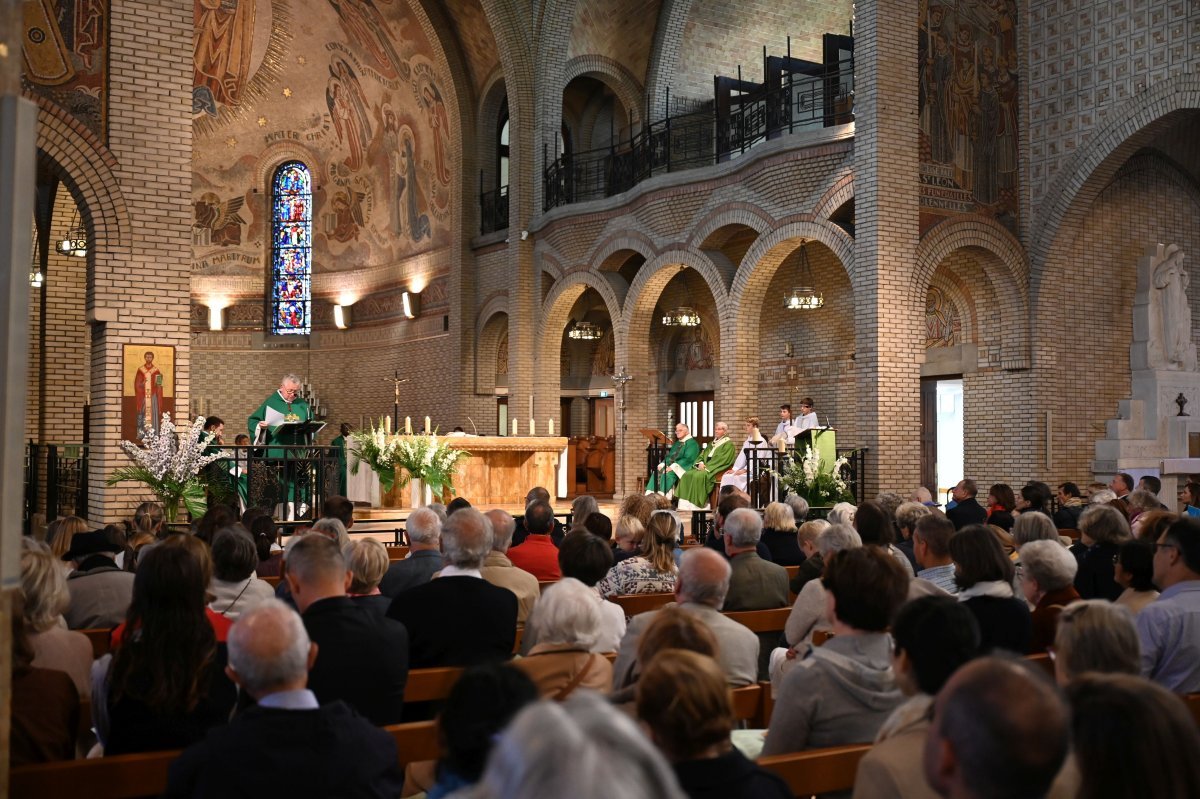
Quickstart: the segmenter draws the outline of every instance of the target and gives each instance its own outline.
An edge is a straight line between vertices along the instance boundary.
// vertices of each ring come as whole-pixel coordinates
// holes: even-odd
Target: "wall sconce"
[[[333,316],[335,327],[340,330],[347,330],[351,325],[351,309],[349,305],[335,304],[333,307]]]
[[[419,316],[421,308],[421,300],[420,293],[405,291],[402,295],[403,315],[409,319],[413,319]]]
[[[225,308],[220,306],[210,306],[208,316],[208,326],[210,331],[221,331],[224,329],[225,317]]]

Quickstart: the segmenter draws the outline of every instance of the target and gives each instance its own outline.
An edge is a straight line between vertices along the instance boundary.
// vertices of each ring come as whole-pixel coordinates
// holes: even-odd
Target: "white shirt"
[[[460,576],[468,576],[483,579],[481,570],[477,568],[460,568],[453,565],[446,565],[441,570],[437,577]]]

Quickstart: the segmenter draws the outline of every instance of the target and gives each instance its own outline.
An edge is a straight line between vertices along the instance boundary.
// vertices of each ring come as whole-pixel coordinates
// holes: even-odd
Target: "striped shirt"
[[[951,594],[958,595],[959,589],[955,581],[955,568],[953,563],[921,570],[917,573],[917,577],[928,581]]]

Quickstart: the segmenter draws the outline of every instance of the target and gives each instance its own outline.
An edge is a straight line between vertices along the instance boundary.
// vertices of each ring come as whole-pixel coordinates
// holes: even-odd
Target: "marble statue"
[[[1197,354],[1195,345],[1192,341],[1192,321],[1190,305],[1187,294],[1189,275],[1184,262],[1186,254],[1176,245],[1169,245],[1156,264],[1152,264],[1152,308],[1158,318],[1152,321],[1150,333],[1152,363],[1172,370],[1195,371],[1197,367]]]

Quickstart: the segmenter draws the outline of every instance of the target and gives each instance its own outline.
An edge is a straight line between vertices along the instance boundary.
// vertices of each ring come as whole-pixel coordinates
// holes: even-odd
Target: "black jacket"
[[[971,524],[986,524],[987,510],[972,497],[946,511],[947,518],[953,522],[956,530]]]
[[[408,631],[411,647],[411,664],[413,668],[473,665],[511,658],[514,647],[518,607],[516,595],[510,590],[493,585],[480,578],[459,575],[441,577],[396,595],[386,616],[402,623]]]
[[[341,700],[379,726],[401,722],[409,663],[409,635],[403,626],[345,596],[317,600],[301,615],[310,638],[318,647],[317,657],[309,676],[308,686],[322,704]]]
[[[685,794],[691,799],[791,799],[792,794],[786,782],[775,774],[758,767],[735,748],[715,758],[674,763],[674,769]]]
[[[334,702],[313,710],[288,710],[253,707],[236,717],[229,725],[211,730],[203,740],[187,749],[171,764],[165,797],[173,799],[184,797],[232,799],[284,796],[343,797],[347,799],[384,799],[398,796],[403,786],[403,771],[398,762],[394,739],[341,702]]]

